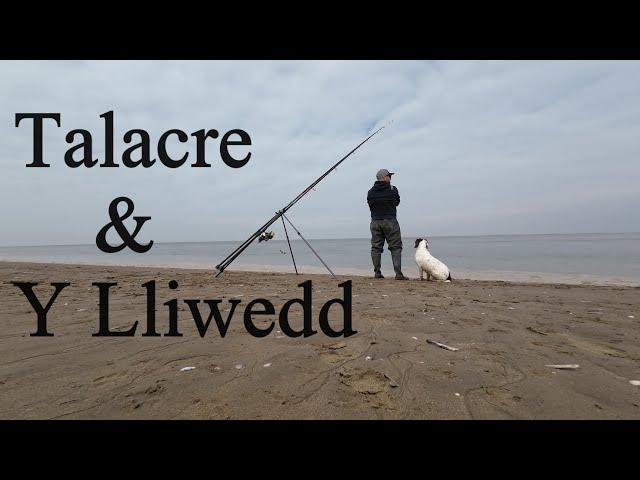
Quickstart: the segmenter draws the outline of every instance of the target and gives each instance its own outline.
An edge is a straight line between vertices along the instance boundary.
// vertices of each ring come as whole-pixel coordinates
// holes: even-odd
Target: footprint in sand
[[[359,393],[367,395],[374,395],[383,392],[387,389],[388,382],[385,378],[384,374],[371,369],[363,370],[355,368],[356,369],[345,369],[339,372],[338,373],[341,383],[350,387]]]
[[[356,369],[346,369],[338,372],[340,383],[348,387],[367,403],[371,403],[373,408],[391,408],[392,400],[390,393],[391,387],[386,377],[381,373],[371,369],[366,370]]]

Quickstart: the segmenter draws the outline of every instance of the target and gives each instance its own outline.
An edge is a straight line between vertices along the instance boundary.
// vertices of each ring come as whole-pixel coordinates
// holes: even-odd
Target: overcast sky
[[[109,221],[107,211],[110,200],[125,194],[135,202],[135,215],[152,216],[138,240],[195,241],[243,239],[379,125],[394,122],[363,147],[290,211],[293,222],[310,238],[369,237],[366,194],[381,167],[398,173],[393,179],[402,196],[398,216],[404,236],[640,231],[640,62],[488,61],[403,61],[217,62],[174,61],[70,62],[0,62],[0,95],[4,119],[0,132],[0,245],[92,244],[99,229]],[[69,168],[64,164],[65,134],[79,127],[93,132],[94,156],[104,158],[103,120],[98,115],[114,110],[116,161],[126,147],[121,138],[128,129],[145,129],[150,133],[154,158],[157,139],[166,129],[179,128],[188,133],[201,129],[243,129],[252,136],[252,158],[244,168],[232,169],[221,163],[218,140],[207,140],[207,159],[213,168],[168,168],[158,162],[151,168]],[[46,121],[44,155],[51,168],[25,168],[32,158],[32,121],[13,126],[16,112],[60,112],[63,119],[61,129]],[[170,150],[176,154],[186,146],[173,143]],[[195,157],[194,140],[185,148]]]

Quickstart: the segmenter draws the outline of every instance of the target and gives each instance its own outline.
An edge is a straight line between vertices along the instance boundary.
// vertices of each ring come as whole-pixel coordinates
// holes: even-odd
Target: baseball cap
[[[390,172],[386,169],[381,169],[377,172],[376,177],[379,180],[386,176],[391,176],[395,174],[391,172]]]

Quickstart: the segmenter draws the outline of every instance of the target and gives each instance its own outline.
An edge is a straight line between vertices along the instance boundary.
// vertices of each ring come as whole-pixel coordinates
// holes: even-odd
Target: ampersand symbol
[[[135,238],[144,223],[152,217],[144,217],[136,216],[132,218],[136,221],[136,227],[131,235],[122,221],[126,219],[133,213],[134,207],[132,200],[126,197],[118,197],[111,202],[109,206],[109,215],[111,222],[104,226],[98,233],[96,237],[96,244],[99,249],[107,253],[115,253],[127,247],[138,253],[143,253],[149,250],[153,244],[152,240],[148,244],[143,245],[135,241]],[[111,227],[115,228],[123,243],[117,246],[111,246],[106,240],[106,236],[107,232]],[[124,215],[120,216],[117,209],[118,205],[123,202],[127,205],[127,209]]]

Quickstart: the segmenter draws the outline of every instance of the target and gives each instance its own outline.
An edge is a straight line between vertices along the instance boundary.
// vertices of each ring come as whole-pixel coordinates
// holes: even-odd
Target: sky
[[[403,236],[618,232],[640,232],[640,61],[1,61],[0,66],[0,102],[4,120],[0,127],[0,245],[91,244],[108,219],[108,206],[115,197],[128,196],[135,204],[134,215],[151,216],[137,239],[141,242],[243,240],[377,127],[390,125],[352,156],[290,211],[289,217],[307,238],[368,238],[370,216],[365,197],[380,167],[391,170],[402,200],[397,212]],[[251,153],[250,163],[239,169],[228,168],[219,157],[219,140],[207,140],[206,156],[212,168],[168,168],[158,162],[150,168],[69,168],[64,162],[67,132],[78,127],[92,132],[94,157],[104,159],[104,122],[98,115],[113,109],[115,121],[114,157],[118,163],[125,148],[122,135],[130,129],[147,129],[151,138],[151,154],[155,159],[157,142],[164,131],[179,128],[188,134],[201,129],[244,129],[252,138]],[[44,128],[44,158],[51,168],[25,168],[32,159],[32,122],[24,119],[17,129],[14,120],[17,112],[60,112],[61,128],[48,121]],[[168,151],[179,157],[186,149],[194,159],[196,146],[192,138],[186,145],[171,141]],[[124,222],[132,231],[133,219]]]

